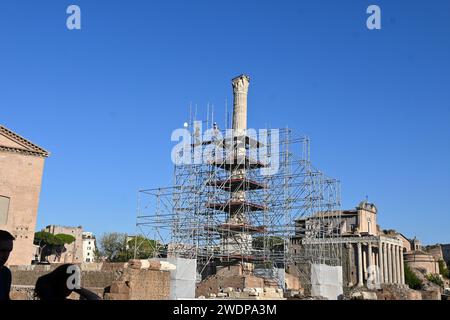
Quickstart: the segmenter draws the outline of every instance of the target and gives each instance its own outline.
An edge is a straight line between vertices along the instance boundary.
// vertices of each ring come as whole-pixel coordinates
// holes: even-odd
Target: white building
[[[90,263],[94,262],[95,260],[96,240],[94,235],[90,232],[84,232],[82,233],[83,245],[83,262]]]

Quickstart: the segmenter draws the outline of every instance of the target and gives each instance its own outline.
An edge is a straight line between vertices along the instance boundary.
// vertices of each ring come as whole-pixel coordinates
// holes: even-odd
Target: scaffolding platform
[[[220,188],[227,191],[232,192],[244,190],[256,190],[265,189],[268,187],[265,184],[245,178],[231,178],[226,180],[219,180],[208,182],[207,181],[207,185],[211,187]]]
[[[267,206],[257,204],[246,201],[229,200],[231,201],[229,201],[225,203],[207,203],[206,206],[207,208],[221,211],[229,213],[234,213],[244,211],[244,212],[248,212],[263,211],[267,209]]]
[[[267,228],[264,226],[253,226],[246,224],[238,224],[224,223],[226,224],[222,224],[215,227],[205,227],[205,229],[210,231],[219,233],[224,234],[240,233],[244,232],[253,233],[262,233],[266,232]]]

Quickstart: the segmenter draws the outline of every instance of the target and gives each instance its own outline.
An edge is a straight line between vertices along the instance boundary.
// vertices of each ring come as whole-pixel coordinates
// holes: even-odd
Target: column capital
[[[233,79],[232,80],[232,84],[234,92],[235,93],[248,93],[248,90],[250,81],[250,77],[246,75],[243,74]]]

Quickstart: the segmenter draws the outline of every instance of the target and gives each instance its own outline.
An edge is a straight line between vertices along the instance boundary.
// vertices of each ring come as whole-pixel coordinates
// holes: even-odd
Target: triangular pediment
[[[1,125],[0,126],[0,150],[31,154],[36,155],[47,157],[50,153],[28,140],[20,136],[12,131]]]

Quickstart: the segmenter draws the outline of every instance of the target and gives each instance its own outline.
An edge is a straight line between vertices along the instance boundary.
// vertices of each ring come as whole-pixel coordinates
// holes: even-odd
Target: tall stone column
[[[366,244],[364,243],[362,243],[362,254],[363,272],[363,282],[365,283],[367,279],[367,251]]]
[[[400,284],[402,283],[401,270],[401,248],[400,246],[396,246],[397,262],[397,283]]]
[[[371,242],[368,242],[367,247],[367,255],[368,259],[367,266],[367,285],[369,286],[373,284],[373,259],[372,250],[372,246]]]
[[[403,249],[404,248],[400,247],[400,260],[401,276],[401,284],[405,284],[405,279],[404,268],[404,264]]]
[[[373,264],[377,266],[378,266],[378,256],[377,251],[373,250],[372,252],[373,260]]]
[[[387,248],[387,244],[383,242],[382,244],[383,248],[383,269],[384,279],[384,283],[388,283],[388,259]]]
[[[393,283],[393,264],[392,249],[392,245],[389,243],[387,243],[388,261],[388,283]]]
[[[362,287],[364,285],[363,280],[363,272],[362,255],[362,251],[361,244],[359,241],[357,244],[357,252],[358,270],[358,287]]]
[[[247,128],[247,100],[250,78],[244,74],[233,79],[232,83],[234,95],[233,123],[233,129],[237,135],[243,134]]]
[[[231,160],[233,164],[239,163],[243,164],[246,157],[246,146],[244,136],[247,130],[247,100],[250,78],[244,74],[232,79],[232,84],[234,97],[233,116],[233,121],[232,126],[233,132],[230,143],[231,150],[229,150],[230,157],[227,161]],[[222,243],[227,253],[251,254],[252,250],[252,235],[248,232],[243,231],[222,236]],[[238,209],[230,210],[226,223],[233,224],[244,224],[248,223],[248,217],[244,205],[240,205]],[[230,195],[231,201],[242,204],[246,199],[246,188],[241,188],[237,190],[232,191]],[[244,179],[246,176],[246,168],[238,165],[232,167],[230,174],[232,179]]]
[[[380,239],[378,246],[379,247],[378,254],[379,258],[378,259],[379,265],[378,263],[379,269],[379,279],[380,283],[384,283],[384,255],[383,257],[384,251],[382,247],[382,243]]]
[[[235,150],[237,163],[243,163],[246,155],[245,139],[241,136],[245,135],[247,127],[247,101],[250,79],[247,75],[240,75],[232,80],[232,84],[234,97],[233,118],[232,128],[234,137],[238,137],[236,143]],[[230,223],[246,223],[248,217],[246,217],[243,208],[241,208],[230,217]],[[240,202],[245,201],[246,195],[245,190],[238,190],[231,193],[231,200]],[[240,179],[245,178],[246,174],[245,169],[234,168],[231,173],[231,178],[236,179],[236,178]],[[243,234],[246,239],[250,236],[246,234]]]
[[[346,276],[348,280],[347,281],[348,286],[351,287],[353,286],[352,272],[352,268],[353,264],[352,258],[354,255],[354,248],[352,244],[351,243],[347,243],[344,247],[346,249],[347,255],[347,263],[348,267],[346,268],[347,270],[347,274]],[[346,269],[344,268],[343,268],[344,270]]]
[[[392,247],[393,262],[394,272],[394,283],[398,283],[398,254],[397,247],[398,246],[394,245]]]

